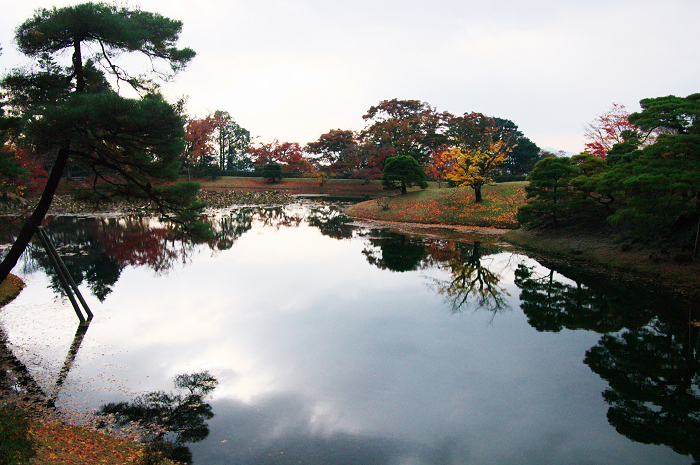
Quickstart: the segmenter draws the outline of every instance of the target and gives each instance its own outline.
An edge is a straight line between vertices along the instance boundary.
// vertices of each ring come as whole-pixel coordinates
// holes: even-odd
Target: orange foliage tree
[[[201,119],[190,119],[185,128],[185,140],[186,142],[184,156],[188,174],[190,168],[199,169],[206,169],[212,162],[215,148],[213,144],[214,140],[214,132],[217,127],[217,120],[211,115]]]
[[[446,180],[453,169],[455,160],[454,153],[447,149],[441,149],[432,152],[428,158],[424,166],[426,174],[432,179],[438,181],[440,188],[442,181]]]

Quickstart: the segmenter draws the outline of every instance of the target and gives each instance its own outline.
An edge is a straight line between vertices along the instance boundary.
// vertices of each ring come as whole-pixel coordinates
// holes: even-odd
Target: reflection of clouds
[[[259,399],[253,405],[229,400],[212,402],[216,415],[210,422],[212,433],[206,442],[190,446],[199,462],[210,464],[224,463],[249,464],[321,464],[328,465],[345,464],[382,465],[397,464],[454,465],[468,463],[470,457],[468,439],[457,433],[442,436],[429,443],[408,441],[381,435],[318,430],[314,425],[314,408],[306,404],[298,397],[275,395]]]
[[[264,463],[276,449],[305,463],[459,464],[464,463],[621,463],[621,455],[630,463],[673,463],[674,455],[658,453],[652,460],[644,457],[650,451],[617,436],[607,423],[600,393],[605,384],[581,362],[584,353],[597,341],[599,336],[582,331],[543,335],[528,326],[522,311],[504,312],[489,326],[490,315],[478,311],[451,316],[441,297],[425,286],[425,277],[447,280],[449,271],[430,267],[417,272],[393,273],[370,265],[362,254],[365,238],[337,241],[303,224],[297,228],[264,229],[256,226],[213,258],[205,246],[198,249],[187,266],[177,266],[166,276],[155,276],[144,268],[127,268],[104,304],[88,301],[96,316],[68,377],[64,394],[89,407],[124,399],[126,392],[170,390],[174,374],[205,369],[215,373],[222,382],[216,392],[210,439],[193,449],[196,463]],[[12,341],[29,353],[57,356],[50,366],[60,369],[76,325],[69,304],[53,305],[53,297],[43,289],[45,280],[38,280],[41,292],[28,288],[0,314]],[[490,255],[483,263],[502,277],[501,284],[512,291],[514,262],[509,254]],[[104,391],[87,394],[78,392],[95,387]]]

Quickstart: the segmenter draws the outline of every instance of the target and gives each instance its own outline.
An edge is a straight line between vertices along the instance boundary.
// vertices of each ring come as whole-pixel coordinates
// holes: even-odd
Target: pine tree
[[[196,213],[195,195],[198,185],[180,185],[161,187],[153,184],[156,179],[173,179],[177,176],[178,161],[183,149],[184,122],[179,108],[166,102],[158,93],[157,78],[168,79],[185,66],[196,55],[192,49],[175,47],[183,23],[157,14],[100,3],[86,3],[74,6],[39,10],[16,29],[16,41],[20,51],[40,64],[38,68],[14,71],[3,79],[7,105],[23,124],[21,131],[24,142],[38,155],[51,157],[52,166],[46,186],[34,211],[26,222],[12,247],[0,265],[0,281],[4,280],[16,263],[49,209],[63,172],[69,162],[83,166],[92,172],[96,181],[101,181],[120,193],[145,196],[159,207],[162,214],[185,221],[191,220]],[[166,68],[132,76],[117,60],[120,54],[144,54],[152,63],[164,63]],[[141,97],[133,99],[123,97],[112,89],[112,84],[119,88],[125,84],[136,90]],[[66,52],[71,53],[71,63],[64,67],[55,62]],[[97,51],[87,58],[88,50]]]

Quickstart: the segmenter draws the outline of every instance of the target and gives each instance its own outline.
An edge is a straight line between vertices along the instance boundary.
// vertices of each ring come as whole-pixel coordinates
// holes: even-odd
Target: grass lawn
[[[396,195],[390,198],[388,209],[384,210],[377,200],[366,201],[349,207],[346,211],[349,216],[387,221],[472,226],[514,229],[519,226],[516,217],[517,207],[525,202],[525,182],[512,182],[486,186],[482,189],[483,203],[475,203],[473,190],[469,187],[415,190],[404,195]]]

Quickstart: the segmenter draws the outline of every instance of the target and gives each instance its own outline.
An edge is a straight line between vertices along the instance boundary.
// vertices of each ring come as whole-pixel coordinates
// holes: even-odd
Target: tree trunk
[[[36,227],[40,225],[49,209],[58,186],[63,172],[67,164],[69,153],[69,149],[67,144],[63,144],[59,150],[57,157],[52,169],[41,197],[33,213],[25,222],[20,232],[11,248],[0,264],[0,284],[4,281],[16,264],[22,254],[26,249],[36,231]]]
[[[402,181],[401,188],[401,192],[402,194],[406,194],[407,193],[407,189],[405,181]]]
[[[475,203],[481,203],[482,201],[482,199],[481,186],[476,186],[474,187],[475,197]]]

